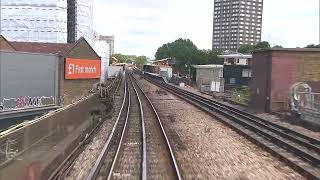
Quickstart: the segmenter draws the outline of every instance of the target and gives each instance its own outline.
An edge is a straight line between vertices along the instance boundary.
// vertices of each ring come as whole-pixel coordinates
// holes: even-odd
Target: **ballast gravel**
[[[279,180],[292,179],[306,179],[282,162],[270,154],[243,137],[217,120],[193,106],[187,103],[175,96],[142,79],[137,76],[142,87],[152,101],[159,114],[167,133],[177,159],[177,162],[184,179],[219,179],[244,180],[249,179],[256,180],[275,179]]]

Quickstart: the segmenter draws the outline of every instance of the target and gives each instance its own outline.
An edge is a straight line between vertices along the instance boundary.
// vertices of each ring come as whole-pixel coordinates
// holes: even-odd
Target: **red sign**
[[[99,60],[78,59],[76,59],[66,58],[65,65],[65,79],[99,79],[101,74],[101,61]]]

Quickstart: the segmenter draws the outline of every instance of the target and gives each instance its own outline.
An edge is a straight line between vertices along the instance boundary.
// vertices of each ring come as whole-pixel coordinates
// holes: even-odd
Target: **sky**
[[[150,58],[154,58],[157,48],[166,43],[171,42],[179,38],[191,39],[198,48],[203,49],[211,49],[212,43],[213,13],[214,0],[95,0],[93,17],[94,19],[94,29],[101,35],[115,35],[115,52],[118,53],[136,55],[145,55]],[[304,47],[309,44],[319,44],[319,0],[264,0],[262,35],[262,40],[268,41],[272,45],[280,45],[284,47]]]

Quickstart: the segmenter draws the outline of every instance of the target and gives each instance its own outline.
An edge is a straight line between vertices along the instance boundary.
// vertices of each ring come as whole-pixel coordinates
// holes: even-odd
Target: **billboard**
[[[66,57],[65,64],[65,79],[99,79],[101,74],[101,60],[78,59],[67,58]]]

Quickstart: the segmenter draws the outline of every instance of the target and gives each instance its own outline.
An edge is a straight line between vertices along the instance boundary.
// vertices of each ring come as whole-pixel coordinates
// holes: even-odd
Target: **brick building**
[[[0,51],[13,51],[33,53],[37,53],[54,55],[58,57],[58,67],[50,67],[53,68],[57,68],[58,74],[57,82],[58,90],[58,95],[61,101],[62,99],[65,106],[66,105],[89,94],[94,85],[99,82],[101,71],[101,62],[100,58],[90,45],[84,38],[80,38],[79,40],[74,43],[48,43],[26,42],[12,42],[8,41],[2,36],[0,36]]]
[[[298,82],[303,82],[311,86],[313,92],[320,92],[320,49],[312,49],[296,48],[292,49],[281,48],[277,49],[259,50],[253,54],[252,77],[252,86],[251,84],[252,95],[250,105],[252,108],[258,111],[272,112],[286,110],[288,109],[289,91],[291,86]]]

